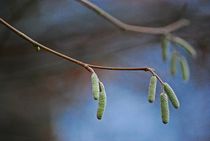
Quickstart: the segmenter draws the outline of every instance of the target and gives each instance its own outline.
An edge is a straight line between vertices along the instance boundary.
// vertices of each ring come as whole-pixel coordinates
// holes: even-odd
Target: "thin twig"
[[[83,62],[68,56],[64,54],[47,47],[38,42],[34,40],[30,37],[25,34],[14,27],[1,18],[0,19],[0,23],[1,23],[16,34],[20,36],[22,38],[30,43],[34,46],[53,54],[62,58],[69,61],[79,65],[86,69],[90,72],[92,73],[94,72],[93,68],[97,69],[110,70],[116,70],[137,71],[141,71],[150,72],[151,74],[156,76],[161,83],[163,83],[163,82],[157,74],[156,74],[154,69],[153,68],[145,67],[134,68],[122,67],[117,67],[101,66],[90,64]]]
[[[189,20],[185,19],[181,19],[173,23],[163,27],[150,27],[138,26],[127,24],[114,17],[99,7],[88,0],[76,0],[85,6],[86,7],[97,13],[97,14],[101,16],[108,21],[114,25],[122,30],[126,30],[127,31],[143,33],[152,34],[166,34],[177,30],[181,28],[190,24]]]
[[[160,82],[161,84],[165,83],[163,81],[155,71],[153,68],[146,67],[140,68],[131,68],[117,67],[111,67],[103,66],[93,65],[89,64],[90,67],[97,69],[113,70],[128,71],[142,71],[149,72],[153,75],[157,77],[157,78]]]
[[[65,59],[77,64],[85,68],[89,71],[91,72],[91,71],[87,64],[75,59],[61,53],[47,47],[39,43],[28,36],[14,27],[12,26],[11,25],[1,18],[0,19],[1,23],[11,30],[22,38],[30,43],[34,46],[40,47],[42,49],[46,51],[54,54]]]

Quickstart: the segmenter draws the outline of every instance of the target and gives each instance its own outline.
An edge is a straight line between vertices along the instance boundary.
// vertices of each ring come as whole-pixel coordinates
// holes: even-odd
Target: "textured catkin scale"
[[[170,71],[172,75],[175,75],[176,73],[176,64],[177,58],[177,54],[178,53],[174,52],[172,54],[170,65]]]
[[[100,120],[102,119],[105,109],[106,105],[106,94],[104,86],[102,82],[99,82],[100,88],[100,92],[98,106],[97,115],[97,119]]]
[[[196,56],[196,52],[194,48],[186,41],[183,39],[179,37],[173,37],[173,41],[177,44],[182,47],[190,54],[194,57]]]
[[[168,96],[169,99],[174,107],[174,108],[178,109],[180,106],[179,100],[178,99],[172,88],[171,88],[169,84],[165,83],[162,85],[164,86],[164,90]]]
[[[187,61],[183,56],[180,60],[180,65],[182,73],[182,76],[183,80],[187,80],[185,81],[189,80],[190,75],[189,71],[189,67]]]
[[[91,77],[92,87],[92,92],[94,100],[98,100],[99,98],[99,81],[98,77],[96,73],[92,73]]]
[[[155,97],[156,91],[157,80],[156,76],[152,76],[150,80],[149,88],[148,95],[148,100],[151,104],[152,103],[155,101]]]
[[[162,58],[165,62],[166,61],[168,52],[168,47],[169,41],[164,35],[164,38],[163,36],[161,40],[162,54]]]
[[[165,125],[166,124],[169,122],[169,109],[168,98],[167,94],[163,93],[161,93],[160,96],[161,112],[162,121]]]

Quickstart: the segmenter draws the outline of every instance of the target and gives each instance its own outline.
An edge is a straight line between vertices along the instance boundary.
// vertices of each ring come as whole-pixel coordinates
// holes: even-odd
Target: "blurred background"
[[[149,26],[162,26],[173,22],[180,18],[189,18],[192,24],[173,33],[190,42],[196,49],[198,53],[197,58],[193,59],[186,53],[182,52],[189,62],[191,71],[191,77],[188,83],[182,81],[180,69],[175,77],[171,76],[169,72],[169,61],[163,62],[161,58],[160,36],[122,32],[111,24],[82,5],[75,0],[20,0],[0,0],[0,16],[17,28],[41,43],[65,54],[88,63],[111,66],[140,67],[147,66],[154,67],[162,78],[170,84],[174,89],[181,102],[181,109],[175,110],[170,104],[171,116],[169,124],[165,125],[161,123],[159,96],[153,105],[147,102],[147,94],[150,75],[144,72],[124,72],[96,70],[107,91],[107,107],[102,122],[96,119],[97,102],[92,99],[91,91],[90,74],[83,68],[43,51],[37,53],[31,45],[1,25],[0,28],[0,140],[5,141],[109,141],[155,141],[159,140],[164,141],[209,141],[210,137],[210,62],[210,0],[204,0],[121,0],[91,0],[96,4],[119,19],[129,24]],[[159,84],[157,93],[161,92]]]

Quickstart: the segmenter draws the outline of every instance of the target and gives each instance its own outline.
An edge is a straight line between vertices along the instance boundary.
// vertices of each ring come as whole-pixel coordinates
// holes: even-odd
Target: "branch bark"
[[[86,7],[93,11],[108,21],[114,25],[118,28],[122,30],[133,32],[141,33],[154,34],[167,34],[171,32],[175,31],[186,26],[190,24],[190,21],[186,19],[181,19],[171,24],[161,27],[149,27],[139,26],[127,24],[114,17],[99,7],[88,0],[75,0],[77,1],[84,5]]]

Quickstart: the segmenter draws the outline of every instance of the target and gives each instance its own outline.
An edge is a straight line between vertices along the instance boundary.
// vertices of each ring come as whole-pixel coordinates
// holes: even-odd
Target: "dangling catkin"
[[[174,107],[174,108],[178,109],[180,106],[179,100],[178,99],[172,88],[171,88],[169,84],[165,83],[162,85],[164,86],[164,90],[168,96],[169,99]]]
[[[182,73],[182,76],[183,80],[189,80],[190,75],[189,71],[189,67],[187,61],[183,56],[180,60],[180,65]]]
[[[163,39],[161,41],[162,53],[162,58],[165,62],[167,58],[168,48],[169,41],[165,36],[161,38]]]
[[[102,119],[103,114],[105,110],[106,104],[106,94],[104,86],[102,82],[99,82],[100,90],[99,100],[97,114],[97,119],[100,120]]]
[[[170,71],[172,75],[175,75],[176,73],[176,66],[177,56],[176,52],[173,52],[172,55],[170,65]]]
[[[99,98],[99,81],[98,77],[96,73],[92,73],[91,77],[92,87],[92,92],[94,100],[98,100]]]
[[[163,93],[161,93],[160,96],[161,112],[162,121],[165,125],[166,124],[169,122],[169,111],[168,98],[167,94]]]
[[[173,37],[173,41],[177,44],[184,48],[186,51],[194,57],[196,56],[196,52],[194,48],[186,41],[183,39],[179,37]]]
[[[156,88],[157,80],[156,76],[152,76],[150,80],[149,88],[148,95],[148,101],[151,103],[155,101]]]

